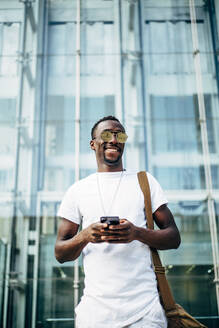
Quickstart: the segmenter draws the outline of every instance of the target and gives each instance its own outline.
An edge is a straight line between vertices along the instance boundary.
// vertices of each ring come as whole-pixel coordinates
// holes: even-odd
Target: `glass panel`
[[[8,99],[0,98],[0,105],[1,109],[0,116],[0,151],[2,158],[0,166],[0,191],[12,191],[13,187],[14,158],[16,142],[16,129],[15,125],[16,115],[16,99]]]
[[[43,202],[41,209],[42,212],[41,221],[40,254],[39,253],[40,260],[39,269],[38,294],[37,317],[37,325],[44,325],[47,327],[72,327],[74,320],[74,313],[73,309],[74,303],[74,291],[73,287],[74,275],[74,263],[68,262],[60,265],[52,254],[54,254],[54,248],[59,221],[56,216],[57,210],[59,204],[52,202]],[[83,287],[83,273],[81,260],[80,258],[79,265],[80,265],[79,272],[80,279],[79,290],[79,294],[81,298]]]
[[[195,152],[197,153],[201,146],[200,143],[200,134],[196,127],[198,122],[198,109],[194,105],[194,100],[192,96],[168,96],[164,97],[160,96],[151,96],[151,106],[152,110],[151,117],[153,129],[153,145],[152,143],[153,154],[161,152],[178,152],[183,150],[181,149],[187,149],[191,153]]]
[[[0,240],[5,241],[3,242],[8,243],[10,239],[10,235],[11,231],[10,230],[11,226],[12,208],[12,203],[10,198],[3,199],[3,196],[0,200],[0,228],[1,226],[0,233]]]
[[[17,58],[19,46],[19,33],[20,25],[19,23],[11,22],[6,22],[2,24],[0,22],[0,40],[1,38],[0,46],[0,50],[2,58],[1,57],[0,66],[0,71],[2,76],[16,76],[18,71],[18,63]]]
[[[208,218],[207,203],[199,201],[194,201],[180,201],[174,204],[169,204],[170,209],[174,213],[174,217],[177,225],[180,231],[182,243],[179,249],[175,250],[170,250],[167,252],[163,253],[166,265],[170,263],[176,265],[184,264],[187,265],[212,265],[213,261],[212,256],[211,243],[209,223]],[[177,252],[177,256],[173,255]]]
[[[80,116],[81,120],[81,132],[80,149],[81,153],[80,160],[80,176],[83,177],[97,170],[96,165],[95,156],[88,145],[91,138],[90,132],[94,123],[102,117],[109,115],[116,115],[116,100],[118,95],[117,80],[118,63],[117,46],[116,42],[118,38],[115,27],[114,18],[114,8],[113,1],[97,1],[93,2],[81,1],[81,17],[82,21],[81,28],[81,50],[82,54],[81,59],[81,112]]]
[[[48,42],[47,46],[48,50],[47,60],[48,64],[47,93],[46,120],[45,143],[45,172],[44,189],[49,191],[58,190],[65,190],[74,179],[74,156],[75,135],[74,137],[75,114],[74,110],[75,104],[75,41],[76,22],[58,22],[54,21],[57,9],[51,6],[50,11],[51,20],[48,26]],[[65,16],[63,13],[63,20]]]
[[[121,1],[121,32],[122,38],[121,42],[122,60],[122,89],[124,92],[123,97],[124,107],[123,105],[125,122],[127,126],[127,132],[129,137],[127,141],[126,152],[126,167],[132,169],[143,170],[147,166],[146,161],[147,145],[145,135],[146,131],[145,126],[145,98],[143,90],[145,81],[144,80],[144,75],[142,69],[142,42],[141,38],[142,34],[140,28],[141,20],[140,3],[137,1]]]
[[[207,206],[205,201],[201,201],[207,194],[204,175],[204,165],[198,108],[190,19],[189,0],[172,1],[168,0],[116,1],[81,1],[81,56],[80,133],[80,178],[84,177],[96,170],[95,157],[89,146],[91,128],[99,118],[108,115],[116,115],[125,125],[129,136],[124,157],[126,168],[147,169],[156,176],[164,189],[177,190],[174,194],[175,203],[170,203],[170,207],[175,216],[182,238],[182,244],[179,249],[161,253],[167,267],[168,275],[175,297],[189,312],[198,317],[210,328],[218,328],[218,318],[213,265]],[[59,264],[54,258],[54,246],[59,222],[56,216],[58,205],[64,192],[75,181],[75,118],[76,62],[76,22],[77,0],[47,0],[37,9],[37,2],[32,2],[33,12],[29,8],[27,14],[27,28],[24,36],[26,63],[21,86],[19,83],[18,69],[22,59],[19,52],[22,15],[25,4],[18,1],[0,1],[0,214],[0,327],[3,319],[2,310],[8,294],[4,291],[6,246],[12,236],[13,250],[11,258],[12,284],[9,292],[8,325],[12,328],[31,327],[35,294],[34,283],[38,277],[36,327],[68,328],[74,326],[74,263]],[[214,12],[210,10],[215,3],[217,19],[219,8],[218,1],[195,0],[203,87],[213,188],[219,189],[219,126],[218,81],[217,56],[218,40],[211,19]],[[36,242],[36,210],[40,221],[40,248],[38,253]],[[79,293],[81,297],[83,286],[83,271],[80,258],[79,263],[80,284]],[[21,125],[16,110],[17,95],[21,96]],[[37,190],[39,168],[43,171],[41,190]],[[38,276],[34,276],[35,262],[39,254]],[[188,189],[193,191],[188,195],[189,201],[181,201]],[[33,32],[30,19],[35,19],[37,29]],[[217,225],[218,229],[219,206],[217,201],[216,207]],[[17,141],[19,144],[19,157],[15,158]],[[18,183],[18,189],[14,190],[14,177]],[[22,284],[28,276],[24,294]],[[22,137],[17,140],[17,128]],[[12,219],[14,224],[13,232],[11,228]]]
[[[165,2],[160,3],[161,12],[157,13],[157,4],[151,5],[151,1],[144,1],[143,21],[144,31],[143,39],[144,49],[144,58],[147,90],[147,137],[150,142],[148,146],[149,154],[149,169],[158,179],[165,189],[205,189],[205,184],[202,149],[202,143],[200,127],[193,55],[193,48],[191,30],[191,22],[189,18],[189,2],[184,0],[171,9]],[[196,1],[196,10],[198,35],[205,106],[207,121],[207,127],[209,146],[209,150],[212,155],[212,170],[214,187],[218,188],[218,154],[217,129],[218,105],[214,95],[216,86],[212,44],[208,15],[201,3]]]
[[[214,280],[214,271],[212,265],[206,265],[188,266],[181,265],[177,266],[170,266],[167,270],[167,276],[171,286],[174,295],[178,303],[183,306],[186,310],[201,322],[210,328],[216,328],[218,325],[218,320],[217,305],[215,285],[213,282]]]
[[[167,268],[168,278],[171,284],[172,289],[177,302],[186,308],[190,313],[196,317],[201,317],[201,321],[209,327],[215,327],[216,319],[212,318],[217,316],[216,293],[214,282],[214,269],[212,255],[211,241],[208,217],[207,202],[195,201],[181,201],[177,203],[170,203],[169,206],[173,214],[181,235],[182,242],[180,248],[176,250],[170,250],[161,253],[163,261]],[[202,287],[200,290],[200,284]]]
[[[10,192],[12,192],[14,187],[14,170],[16,146],[16,99],[18,92],[18,62],[17,58],[19,49],[19,44],[20,24],[13,22],[6,22],[2,11],[1,13],[0,32],[0,116],[0,193],[1,191],[0,200],[0,253],[0,327],[3,323],[3,303],[6,299],[6,290],[4,290],[6,271],[6,251],[7,245],[11,238],[11,222],[12,212],[11,196]]]
[[[17,78],[18,80],[17,71],[18,63],[17,59],[19,48],[19,43],[20,23],[3,22],[5,23],[0,23],[0,105],[1,109],[0,116],[0,151],[1,155],[0,174],[0,191],[11,191],[13,187],[14,158],[16,141],[16,128],[15,124],[16,118],[16,98],[18,90],[17,85]]]
[[[204,171],[203,164],[197,166],[197,162],[201,152],[201,142],[200,129],[198,125],[199,119],[196,97],[190,96],[151,96],[151,114],[152,136],[152,152],[154,160],[154,167],[153,171],[156,176],[164,188],[169,189],[202,189],[205,185]]]
[[[46,160],[44,189],[51,191],[54,190],[65,190],[69,186],[69,182],[74,180],[74,144],[75,140],[74,133],[74,98],[61,95],[48,96],[47,110],[46,129],[45,152]]]
[[[150,172],[155,175],[164,189],[178,190],[179,203],[169,205],[174,215],[182,236],[182,243],[179,249],[161,253],[168,270],[168,277],[177,301],[209,327],[216,327],[218,323],[217,302],[214,282],[214,274],[210,232],[208,217],[207,202],[193,201],[192,194],[189,201],[181,201],[181,190],[194,190],[194,199],[197,199],[195,191],[206,188],[204,171],[203,148],[197,94],[196,77],[192,39],[189,1],[185,0],[177,1],[173,7],[168,0],[156,2],[148,0],[143,2],[142,35],[145,79],[147,140],[149,163],[148,167]],[[198,49],[201,59],[201,77],[203,85],[203,93],[207,122],[208,143],[211,160],[212,180],[214,188],[218,188],[218,101],[215,66],[213,53],[211,24],[209,20],[210,6],[213,2],[206,3],[196,0],[195,4],[199,45]]]
[[[17,133],[17,119],[16,114],[17,98],[19,91],[19,87],[18,83],[19,79],[18,72],[19,62],[20,32],[21,28],[20,19],[20,13],[15,10],[2,9],[2,4],[1,2],[0,19],[0,214],[0,302],[0,326],[3,326],[3,310],[6,302],[8,301],[9,306],[7,311],[9,326],[11,322],[15,328],[18,321],[19,323],[20,315],[17,315],[17,321],[13,320],[16,314],[17,309],[16,304],[16,291],[12,297],[12,288],[8,286],[5,290],[5,279],[9,277],[9,272],[6,272],[6,257],[9,243],[12,248],[12,225],[14,205],[12,195],[14,188],[15,178],[14,176],[15,172]],[[13,260],[14,271],[18,271],[12,254],[10,261]],[[23,316],[22,308],[19,308],[19,312]],[[5,2],[4,7],[8,7]],[[16,14],[12,15],[12,10]],[[17,242],[17,251],[19,246]],[[10,296],[8,297],[8,291]]]
[[[47,68],[46,74],[46,90],[45,123],[45,139],[43,142],[45,161],[40,161],[44,171],[43,189],[51,193],[46,193],[52,201],[42,201],[40,211],[40,241],[38,286],[37,305],[37,317],[36,326],[73,328],[74,306],[73,288],[74,270],[72,263],[68,263],[62,265],[57,262],[54,256],[54,248],[58,226],[58,221],[56,217],[57,208],[61,198],[56,191],[65,191],[74,180],[75,119],[75,97],[76,27],[76,1],[65,0],[60,3],[60,1],[48,1],[48,10],[47,43],[45,47],[46,56],[44,60]]]
[[[209,99],[209,103],[207,107],[206,105],[207,120],[208,134],[208,139],[210,154],[211,166],[212,180],[213,188],[215,189],[219,189],[219,113],[218,94],[216,97],[213,93]]]
[[[60,77],[64,78],[64,76],[70,76],[75,74],[75,51],[76,39],[75,41],[76,23],[74,22],[60,22],[58,23],[54,22],[50,22],[48,29],[48,54],[49,58],[48,63],[48,73],[49,77],[56,77],[60,76]],[[68,42],[70,37],[72,42]]]

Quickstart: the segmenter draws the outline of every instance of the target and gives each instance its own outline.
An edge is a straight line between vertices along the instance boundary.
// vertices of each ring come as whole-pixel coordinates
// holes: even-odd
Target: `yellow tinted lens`
[[[128,137],[125,132],[119,132],[117,135],[117,141],[120,143],[125,143]]]
[[[104,131],[101,133],[101,137],[104,142],[109,142],[112,138],[112,133],[109,131]]]

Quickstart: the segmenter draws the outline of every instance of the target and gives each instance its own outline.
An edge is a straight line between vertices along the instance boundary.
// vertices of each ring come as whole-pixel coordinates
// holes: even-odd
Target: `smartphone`
[[[100,218],[100,222],[102,223],[106,223],[109,225],[107,226],[112,225],[116,225],[120,223],[119,221],[119,217],[117,216],[103,216],[101,217]]]

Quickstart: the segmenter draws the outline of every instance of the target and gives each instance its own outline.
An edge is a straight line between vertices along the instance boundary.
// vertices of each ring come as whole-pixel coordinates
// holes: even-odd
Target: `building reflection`
[[[219,3],[215,0],[183,0],[175,2],[158,0],[117,0],[101,1],[70,0],[22,1],[0,1],[0,228],[0,326],[4,328],[51,327],[74,327],[74,306],[81,298],[83,287],[83,269],[80,262],[60,264],[54,259],[54,246],[59,220],[56,216],[58,206],[67,188],[75,181],[88,175],[96,170],[95,158],[89,148],[91,126],[102,116],[115,115],[122,121],[129,135],[125,155],[125,168],[130,169],[147,170],[157,178],[165,191],[182,237],[182,244],[179,249],[161,253],[175,297],[188,311],[209,327],[218,327],[219,291],[218,219],[219,215],[219,117],[218,91],[219,83],[218,42]],[[78,272],[79,282],[75,279]]]

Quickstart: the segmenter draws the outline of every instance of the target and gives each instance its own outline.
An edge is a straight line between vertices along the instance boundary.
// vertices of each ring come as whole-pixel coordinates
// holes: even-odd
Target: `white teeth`
[[[105,149],[113,152],[117,152],[119,150],[115,149],[107,148],[109,149]]]

